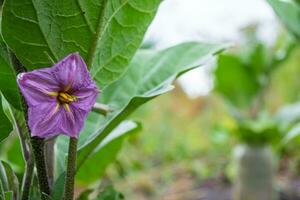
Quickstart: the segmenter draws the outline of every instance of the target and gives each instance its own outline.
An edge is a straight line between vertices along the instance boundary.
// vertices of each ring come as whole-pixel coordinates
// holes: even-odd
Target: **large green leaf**
[[[253,69],[246,65],[242,63],[241,59],[237,56],[231,55],[220,55],[218,61],[217,68],[215,72],[215,89],[221,94],[225,97],[225,99],[235,106],[241,106],[241,107],[249,105],[257,93],[260,88],[260,86],[255,76]]]
[[[141,50],[137,53],[130,65],[128,70],[122,78],[106,87],[100,97],[98,101],[110,105],[113,111],[105,117],[92,117],[93,113],[89,117],[90,124],[87,124],[81,134],[79,146],[80,148],[78,156],[78,166],[80,166],[86,159],[98,146],[104,138],[130,114],[141,105],[146,102],[157,96],[170,91],[173,87],[172,83],[178,76],[187,71],[197,67],[203,64],[217,53],[224,49],[224,45],[208,44],[192,42],[178,45],[161,51]]]
[[[300,5],[295,2],[296,1],[288,0],[267,0],[271,6],[272,6],[276,13],[289,30],[300,40],[300,25],[299,27],[300,21]]]
[[[2,101],[2,97],[0,92],[0,142],[5,139],[5,138],[9,136],[9,135],[13,129],[13,127],[10,121],[7,117],[3,110]]]
[[[91,70],[93,76],[102,87],[116,79],[125,71],[126,67],[142,41],[144,34],[153,18],[161,0],[149,0],[145,1],[137,0],[63,0],[7,0],[3,8],[2,31],[4,39],[17,56],[26,67],[31,70],[38,68],[49,66],[61,59],[71,52],[79,52],[83,56]]]
[[[16,75],[13,69],[12,69],[10,61],[8,55],[8,51],[6,45],[3,41],[1,35],[0,37],[0,90],[9,103],[15,107],[16,109],[21,110],[21,97],[18,88],[16,79]]]
[[[116,158],[122,146],[123,140],[129,135],[141,129],[140,124],[136,123],[132,121],[124,121],[105,138],[99,146],[94,152],[93,156],[89,157],[89,158],[81,167],[78,172],[76,176],[76,184],[86,185],[94,182],[100,179],[109,164],[111,164]]]

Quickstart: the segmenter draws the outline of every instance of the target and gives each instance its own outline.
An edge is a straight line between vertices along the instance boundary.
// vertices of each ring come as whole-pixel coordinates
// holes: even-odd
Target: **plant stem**
[[[21,199],[24,200],[29,200],[30,190],[33,176],[34,168],[34,161],[31,156],[26,162],[26,170],[23,177],[22,190],[22,195]]]
[[[77,142],[78,142],[77,138],[72,138],[71,136],[69,143],[68,157],[67,170],[65,183],[64,196],[64,200],[73,200],[74,192],[74,183],[76,168],[76,162],[77,146]]]
[[[15,124],[18,131],[18,133],[22,149],[24,159],[26,163],[26,169],[23,178],[21,192],[22,192],[21,197],[22,200],[29,200],[30,190],[32,182],[34,170],[34,161],[33,156],[31,152],[31,147],[30,143],[25,140],[30,137],[30,131],[27,122],[27,116],[28,108],[24,98],[20,91],[20,95],[22,99],[21,105],[23,110],[23,116],[25,120],[24,124],[21,123],[21,121],[15,120]],[[26,71],[25,67],[23,66],[17,58],[14,53],[12,53],[8,48],[7,51],[9,55],[11,63],[16,74],[18,74]],[[17,116],[18,115],[16,111],[14,111],[13,114],[17,120]],[[22,126],[24,128],[25,132],[22,130]]]
[[[32,137],[31,140],[31,144],[34,156],[34,160],[36,164],[38,179],[40,189],[41,193],[41,198],[42,200],[46,200],[47,197],[43,194],[49,195],[50,193],[50,189],[48,181],[48,177],[46,167],[44,152],[44,140],[40,138],[36,137]],[[30,183],[27,185],[23,185],[25,190],[25,194],[21,196],[23,197],[21,198],[27,199],[25,195],[29,195],[30,191],[31,181],[32,177],[33,169],[31,169],[34,164],[33,165],[33,160],[32,158],[30,165],[31,166],[26,166],[25,182]],[[15,55],[15,54],[8,50],[8,51],[12,65],[16,74],[18,74],[26,71],[25,67],[22,65]],[[29,129],[27,116],[28,108],[27,104],[26,104],[23,96],[21,94],[22,100],[22,104],[25,120],[26,118],[26,127],[30,133],[30,129]],[[25,154],[24,153],[25,160],[27,155]]]
[[[105,116],[110,112],[114,111],[107,105],[99,103],[96,102],[93,107],[92,110],[93,111]]]
[[[44,194],[49,195],[50,195],[50,189],[48,181],[48,176],[46,167],[46,163],[44,153],[44,139],[42,138],[36,137],[32,137],[31,140],[31,142],[33,150],[36,166],[38,179],[41,195],[42,200],[46,200],[46,198]]]
[[[55,159],[55,147],[56,137],[52,138],[50,138],[45,141],[45,153],[46,165],[48,176],[48,180],[50,188],[50,190],[53,186],[54,182],[54,177]]]

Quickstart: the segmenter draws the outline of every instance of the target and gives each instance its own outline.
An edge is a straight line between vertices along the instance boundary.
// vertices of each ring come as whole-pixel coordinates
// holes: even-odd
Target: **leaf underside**
[[[105,137],[111,133],[115,128],[135,110],[144,103],[156,97],[169,91],[173,88],[172,82],[180,75],[203,64],[217,53],[224,49],[224,45],[208,44],[192,42],[178,45],[161,51],[141,50],[137,53],[130,65],[128,70],[122,78],[106,87],[103,91],[98,100],[101,103],[109,104],[114,111],[105,117],[100,117],[95,113],[91,113],[86,121],[86,125],[80,135],[78,161],[78,168],[101,143]]]

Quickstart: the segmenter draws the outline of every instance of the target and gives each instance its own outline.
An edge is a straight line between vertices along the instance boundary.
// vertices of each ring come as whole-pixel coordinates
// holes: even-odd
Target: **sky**
[[[183,42],[192,40],[210,42],[228,42],[235,45],[242,41],[240,30],[249,24],[258,23],[258,37],[268,43],[272,43],[276,37],[278,26],[276,17],[272,10],[265,0],[164,0],[161,5],[155,18],[146,35],[146,40],[155,42],[157,48],[163,48]],[[180,78],[179,81],[185,92],[192,98],[208,95],[213,87],[213,78],[210,73],[213,69],[214,62],[212,60],[208,65],[189,72]]]

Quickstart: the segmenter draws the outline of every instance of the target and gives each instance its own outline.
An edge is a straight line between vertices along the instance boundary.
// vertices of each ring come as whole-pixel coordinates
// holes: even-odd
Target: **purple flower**
[[[67,56],[52,67],[40,69],[25,73],[20,74],[17,79],[20,88],[22,93],[25,98],[29,108],[28,111],[28,122],[31,132],[31,136],[37,136],[43,138],[55,136],[60,134],[64,134],[73,137],[77,137],[83,126],[87,115],[96,101],[97,96],[99,92],[95,83],[90,76],[85,63],[78,53],[74,53]]]

